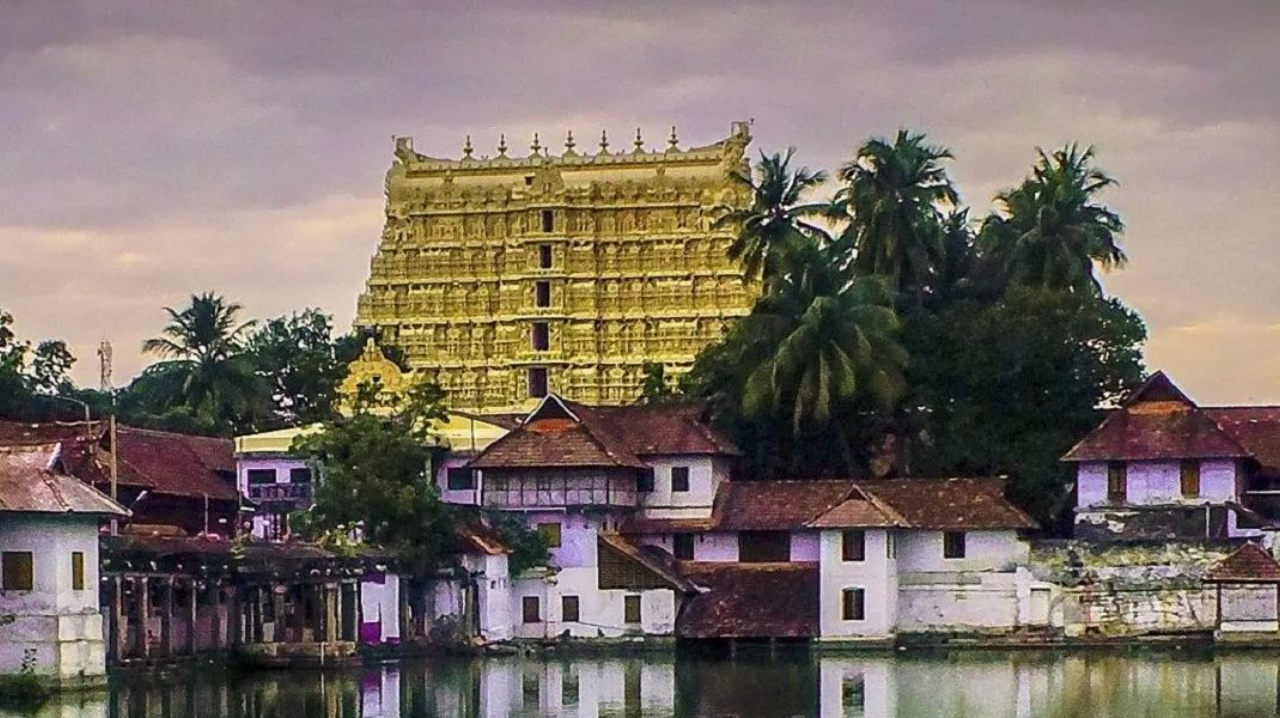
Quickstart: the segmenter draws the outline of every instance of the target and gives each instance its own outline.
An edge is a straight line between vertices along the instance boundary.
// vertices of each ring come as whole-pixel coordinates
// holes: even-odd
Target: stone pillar
[[[207,594],[210,613],[210,644],[214,651],[219,650],[222,645],[222,639],[223,629],[221,609],[222,601],[222,588],[218,579],[210,579]]]
[[[334,595],[334,607],[335,609],[332,638],[329,640],[338,641],[345,640],[345,608],[343,598],[343,587],[340,583],[333,589]]]
[[[321,589],[323,598],[322,614],[323,618],[323,641],[332,642],[338,640],[340,631],[339,614],[339,609],[337,597],[337,587],[333,584],[324,584]]]
[[[241,593],[236,585],[231,585],[228,589],[228,611],[229,615],[228,648],[243,643],[244,627],[244,619],[241,600]]]
[[[412,607],[409,599],[410,583],[407,578],[402,576],[397,583],[398,587],[397,595],[400,618],[400,636],[402,642],[406,642],[416,637],[416,625],[414,624]]]
[[[197,600],[198,592],[198,584],[196,578],[190,578],[187,583],[186,606],[186,622],[187,626],[186,643],[186,654],[193,656],[197,653],[198,645],[197,639],[198,631],[198,604]]]
[[[172,575],[162,578],[161,595],[161,655],[167,658],[174,656],[173,625],[174,603],[174,579]]]
[[[148,641],[149,607],[149,596],[148,577],[134,577],[133,582],[135,598],[135,623],[136,657],[143,659],[147,659],[151,653]]]
[[[273,608],[273,635],[271,641],[279,643],[285,641],[287,624],[286,617],[286,597],[284,585],[272,585],[270,591],[270,598]]]
[[[126,639],[126,625],[124,611],[124,600],[123,583],[120,576],[113,576],[110,581],[111,593],[111,602],[109,620],[109,641],[108,650],[111,660],[118,664],[122,662],[124,658]]]

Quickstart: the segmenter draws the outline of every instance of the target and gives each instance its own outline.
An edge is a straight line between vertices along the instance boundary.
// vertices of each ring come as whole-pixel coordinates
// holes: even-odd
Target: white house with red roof
[[[29,673],[60,687],[104,682],[106,667],[103,621],[99,608],[99,525],[108,518],[126,518],[129,512],[105,495],[65,473],[60,443],[0,446],[0,675]]]

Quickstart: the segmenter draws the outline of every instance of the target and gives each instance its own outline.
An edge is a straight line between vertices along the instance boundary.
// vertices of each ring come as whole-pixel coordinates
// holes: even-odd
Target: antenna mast
[[[100,390],[110,395],[111,399],[111,409],[109,419],[110,465],[110,495],[113,500],[118,501],[118,464],[117,457],[119,449],[117,438],[116,423],[116,399],[112,382],[112,365],[113,351],[110,343],[105,337],[100,343],[97,353],[100,361]],[[111,535],[115,536],[118,532],[118,520],[113,517],[110,524]]]

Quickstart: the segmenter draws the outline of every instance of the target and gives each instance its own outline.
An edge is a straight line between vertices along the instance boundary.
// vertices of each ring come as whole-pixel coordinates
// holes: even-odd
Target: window
[[[1107,497],[1109,502],[1114,503],[1121,503],[1125,501],[1127,492],[1127,464],[1123,462],[1110,462],[1108,466],[1107,481]]]
[[[861,588],[849,588],[843,590],[842,597],[842,619],[848,621],[861,621],[865,619],[865,591]]]
[[[312,473],[310,467],[295,467],[290,470],[290,483],[295,484],[309,484],[312,480]]]
[[[673,553],[676,558],[682,560],[694,560],[694,535],[689,533],[678,533],[673,536]]]
[[[562,621],[567,622],[576,622],[580,621],[580,604],[578,596],[562,596]]]
[[[473,472],[469,467],[461,466],[447,468],[446,473],[446,482],[448,490],[469,490],[475,488]]]
[[[845,677],[842,682],[842,704],[845,709],[861,709],[865,707],[865,691],[863,678],[861,676],[854,678]]]
[[[83,552],[72,552],[71,557],[72,581],[72,589],[77,591],[84,590],[85,586],[85,564]]]
[[[550,548],[557,548],[561,546],[561,523],[538,523],[537,530]]]
[[[846,562],[861,562],[865,560],[866,537],[864,531],[860,530],[848,530],[843,532],[842,537],[842,560]]]
[[[549,326],[547,322],[534,322],[531,326],[531,346],[534,351],[545,351],[549,350]]]
[[[640,623],[642,619],[641,602],[641,597],[637,595],[629,595],[624,597],[624,621],[628,624],[635,624]]]
[[[578,704],[579,700],[579,678],[577,673],[569,672],[563,676],[562,691],[562,706],[570,706]]]
[[[529,397],[534,398],[540,398],[545,397],[548,393],[548,376],[546,367],[532,367],[527,370],[528,392]]]
[[[276,471],[273,469],[249,469],[247,472],[247,480],[249,485],[255,485],[272,484],[276,482]]]
[[[29,552],[3,552],[0,556],[0,590],[7,591],[34,591],[33,553]]]
[[[671,471],[672,492],[689,492],[690,486],[689,467],[682,467],[673,467]]]
[[[522,618],[524,623],[537,623],[541,621],[540,614],[540,601],[538,597],[534,596],[526,596],[522,598]]]
[[[946,531],[943,536],[943,557],[947,559],[957,559],[966,557],[966,533],[959,531]]]
[[[885,535],[886,541],[886,557],[889,559],[896,559],[896,543],[894,534],[887,531]]]
[[[538,267],[542,269],[551,269],[553,265],[553,249],[551,244],[540,244],[538,247]]]
[[[1201,486],[1200,463],[1195,460],[1182,460],[1180,466],[1180,479],[1181,493],[1183,497],[1192,498],[1200,497]]]
[[[554,231],[554,211],[549,209],[541,210],[541,227],[543,233],[550,233]]]
[[[551,285],[549,281],[537,281],[534,288],[535,292],[535,306],[541,308],[551,307]]]
[[[526,175],[524,178],[524,182],[526,186],[531,186],[534,181],[534,175]]]
[[[637,478],[637,490],[643,492],[650,492],[654,491],[655,478],[653,469],[650,469],[641,471]]]
[[[747,563],[778,562],[786,562],[790,560],[790,537],[787,532],[775,531],[747,531],[739,533],[738,539],[739,547],[739,561]]]

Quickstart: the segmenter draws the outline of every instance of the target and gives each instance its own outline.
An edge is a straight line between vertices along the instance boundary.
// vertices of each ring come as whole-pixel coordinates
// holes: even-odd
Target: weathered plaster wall
[[[722,477],[716,470],[711,456],[653,456],[645,458],[645,462],[654,467],[654,490],[650,492],[640,492],[640,505],[645,516],[658,518],[681,517],[709,517],[716,490]],[[689,467],[689,491],[672,492],[671,469],[680,466]]]
[[[896,562],[888,556],[888,533],[882,530],[867,530],[865,534],[865,559],[861,561],[843,561],[842,531],[822,531],[820,538],[820,634],[823,639],[857,638],[889,638],[894,632],[897,621],[898,583]],[[843,591],[849,588],[863,588],[865,619],[860,621],[846,621],[843,617]]]
[[[1225,584],[1219,587],[1220,623],[1218,629],[1223,633],[1252,632],[1274,632],[1280,629],[1280,621],[1277,614],[1277,585],[1243,585]]]
[[[64,515],[49,516],[5,513],[0,520],[0,551],[28,551],[33,553],[33,591],[0,591],[0,623],[0,674],[19,672],[27,662],[35,672],[62,682],[97,679],[105,674],[105,654],[103,620],[99,610],[99,585],[98,522],[96,517]],[[84,589],[72,589],[72,552],[84,553]]]
[[[902,632],[1012,629],[1019,625],[1020,603],[1020,581],[1030,580],[1030,576],[1021,572],[982,572],[958,574],[918,574],[900,576],[897,598],[898,630]]]
[[[1181,492],[1180,473],[1180,461],[1127,461],[1126,503],[1136,505],[1157,505],[1171,503],[1219,503],[1236,499],[1239,493],[1237,465],[1234,460],[1206,460],[1200,462],[1200,494],[1196,497],[1183,497]],[[1077,466],[1077,508],[1107,506],[1108,471],[1106,462],[1084,462]]]
[[[966,533],[966,554],[964,558],[943,558],[944,534],[939,531],[898,531],[896,535],[896,552],[899,572],[903,574],[918,572],[945,572],[1001,570],[1025,563],[1027,559],[1027,544],[1019,539],[1015,531],[972,531]]]
[[[558,636],[566,632],[575,637],[618,637],[626,635],[670,635],[674,632],[675,606],[674,592],[668,589],[650,590],[603,590],[598,588],[597,568],[565,568],[552,575],[522,577],[514,580],[510,613],[514,622],[514,635],[521,638],[542,638]],[[628,625],[625,620],[625,596],[641,596],[641,623]],[[540,622],[523,622],[523,599],[526,595],[537,597],[540,602]],[[562,598],[566,596],[577,596],[579,600],[579,622],[564,622]]]
[[[398,643],[400,639],[400,618],[399,601],[400,581],[399,576],[392,574],[383,574],[368,577],[361,582],[361,622],[360,635],[363,642],[372,644],[385,643]]]

